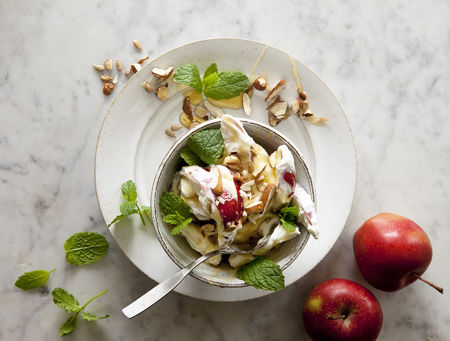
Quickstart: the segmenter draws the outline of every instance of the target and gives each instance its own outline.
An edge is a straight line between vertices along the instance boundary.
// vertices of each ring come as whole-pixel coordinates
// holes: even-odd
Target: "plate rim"
[[[289,284],[292,284],[305,276],[327,256],[338,240],[341,236],[350,215],[352,211],[356,192],[358,173],[358,161],[354,134],[347,115],[338,99],[334,93],[322,79],[308,66],[300,60],[283,49],[261,41],[245,38],[223,36],[225,37],[211,37],[192,41],[174,47],[150,59],[146,66],[148,66],[156,60],[174,51],[192,45],[212,41],[221,41],[225,40],[234,41],[240,41],[257,44],[262,47],[270,48],[281,52],[293,58],[295,62],[301,63],[306,69],[314,75],[317,79],[328,91],[337,104],[344,118],[351,137],[352,155],[355,161],[354,164],[355,175],[353,183],[353,191],[350,203],[350,207],[345,217],[344,224],[337,237],[330,246],[329,250],[321,257],[313,268],[312,268],[301,277]],[[138,72],[130,77],[115,96],[108,108],[101,123],[97,136],[94,157],[94,184],[97,203],[102,218],[106,227],[108,224],[100,205],[99,192],[97,182],[97,164],[98,150],[100,139],[106,120],[109,116],[114,105],[121,94],[130,83],[138,74]],[[132,264],[143,274],[156,282],[158,282],[145,273],[130,257],[124,250],[120,244],[116,239],[110,228],[106,228],[121,251]],[[228,300],[213,300],[221,302],[245,301],[273,294],[275,292],[265,292],[252,297],[247,297]],[[192,296],[188,294],[179,293],[193,298],[211,301],[207,298]],[[234,288],[231,290],[236,290],[241,288]]]

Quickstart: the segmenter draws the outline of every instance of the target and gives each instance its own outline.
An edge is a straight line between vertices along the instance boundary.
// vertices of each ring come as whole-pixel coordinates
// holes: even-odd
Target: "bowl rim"
[[[156,204],[157,200],[156,195],[162,179],[162,175],[167,163],[180,145],[184,144],[189,137],[194,133],[201,130],[206,129],[221,122],[222,118],[217,118],[207,121],[187,131],[176,140],[169,149],[160,163],[153,181],[150,198],[150,206],[153,213],[151,217],[155,233],[160,245],[169,257],[180,269],[186,266],[180,262],[176,256],[171,251],[165,241],[160,229],[163,226],[158,223]],[[272,127],[260,122],[247,118],[233,117],[244,125],[248,124],[260,127],[280,138],[283,143],[288,147],[291,152],[295,154],[302,164],[305,171],[305,176],[311,191],[310,195],[316,208],[317,208],[316,195],[311,173],[303,155],[299,149],[283,134]],[[195,269],[189,273],[189,275],[205,283],[224,288],[236,288],[250,286],[244,282],[233,284],[208,279],[198,274]],[[299,256],[306,245],[310,237],[310,233],[308,232],[302,243],[298,245],[289,257],[289,259],[281,268],[282,271],[289,267]]]

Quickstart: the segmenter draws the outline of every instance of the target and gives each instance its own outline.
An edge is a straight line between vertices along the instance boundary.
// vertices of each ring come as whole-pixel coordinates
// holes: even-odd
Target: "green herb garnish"
[[[215,164],[221,157],[223,153],[224,147],[224,141],[221,132],[219,128],[212,128],[199,131],[193,134],[189,137],[188,144],[189,149],[197,155],[201,160],[207,164]]]
[[[55,288],[52,292],[53,302],[58,306],[70,313],[73,313],[64,323],[59,329],[59,333],[62,337],[71,333],[72,333],[76,326],[78,313],[81,313],[82,318],[88,321],[95,321],[99,319],[104,319],[110,316],[108,315],[98,317],[90,313],[85,312],[85,307],[91,302],[95,299],[109,291],[106,290],[95,296],[89,300],[82,306],[78,302],[73,295],[64,289],[60,288]]]
[[[179,196],[171,192],[163,192],[160,198],[160,211],[164,214],[163,221],[170,224],[175,225],[175,226],[171,231],[171,235],[178,235],[186,225],[192,222],[192,218],[190,216],[190,208],[183,199]]]
[[[200,165],[203,163],[201,159],[187,146],[180,151],[180,157],[189,165]]]
[[[49,271],[43,270],[37,270],[25,273],[20,276],[15,283],[15,286],[21,289],[26,290],[30,290],[35,289],[44,285],[48,281],[51,272],[56,271],[53,269]]]
[[[109,244],[103,235],[93,232],[81,232],[73,235],[67,239],[64,245],[64,249],[66,253],[66,260],[73,265],[84,265],[97,262],[105,256],[109,248]]]
[[[144,226],[145,224],[144,214],[146,214],[149,219],[150,217],[150,207],[144,206],[139,207],[137,199],[137,192],[135,184],[132,180],[128,180],[128,181],[122,184],[121,189],[123,197],[126,201],[120,205],[120,210],[121,214],[115,217],[111,223],[107,225],[109,227],[116,222],[120,220],[125,217],[129,216],[133,214],[139,214],[139,215]]]
[[[285,288],[284,276],[279,265],[269,259],[262,256],[256,256],[257,258],[237,270],[236,274],[239,279],[243,280],[247,284],[259,289],[277,291]]]
[[[279,213],[280,221],[283,227],[289,232],[294,232],[296,228],[296,224],[297,218],[299,211],[298,207],[294,206],[291,206],[287,207],[283,207],[280,211]]]
[[[217,64],[213,63],[205,71],[202,82],[198,68],[195,64],[186,64],[177,69],[174,75],[174,78],[178,83],[187,85],[193,87],[197,93],[204,93],[206,97],[216,100],[229,99],[240,95],[244,91],[246,90],[249,84],[249,80],[247,76],[240,72],[218,72]]]

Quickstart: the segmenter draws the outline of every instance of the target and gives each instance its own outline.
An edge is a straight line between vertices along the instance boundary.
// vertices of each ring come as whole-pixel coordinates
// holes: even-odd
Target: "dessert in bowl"
[[[277,263],[283,271],[299,256],[310,235],[318,236],[316,222],[314,189],[310,173],[301,153],[288,139],[274,129],[258,122],[246,119],[237,119],[225,114],[224,117],[203,123],[182,136],[170,149],[164,158],[156,174],[151,194],[152,218],[158,240],[170,258],[181,268],[202,255],[234,243],[248,244],[250,248],[257,246],[259,240],[270,234],[268,242],[253,254],[237,255],[217,255],[199,266],[191,274],[198,279],[213,285],[225,287],[239,287],[247,285],[236,276],[236,270],[262,255]]]

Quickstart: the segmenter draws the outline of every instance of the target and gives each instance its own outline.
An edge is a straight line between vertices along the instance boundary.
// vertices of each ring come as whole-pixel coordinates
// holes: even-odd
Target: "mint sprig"
[[[238,269],[236,273],[237,277],[242,280],[247,284],[259,289],[277,291],[285,288],[284,276],[279,265],[269,259],[262,256],[256,256],[256,259]]]
[[[297,218],[299,211],[298,207],[294,206],[291,206],[287,207],[283,207],[280,211],[279,213],[280,221],[283,227],[289,232],[294,232],[296,228],[296,224]]]
[[[187,225],[192,222],[192,218],[190,216],[190,209],[186,202],[179,196],[171,192],[163,192],[160,198],[160,211],[164,214],[163,221],[170,224],[175,226],[171,231],[171,235],[176,235],[180,234],[183,228]]]
[[[55,288],[52,292],[53,302],[58,306],[70,313],[73,313],[62,325],[59,330],[59,334],[62,336],[72,333],[76,326],[78,314],[82,313],[81,314],[82,318],[88,321],[95,321],[99,319],[103,319],[109,317],[109,315],[102,316],[98,317],[84,310],[87,305],[95,299],[104,294],[108,292],[108,290],[106,290],[88,300],[83,306],[79,304],[75,297],[66,290],[61,288]]]
[[[206,97],[216,100],[229,99],[238,96],[248,88],[249,80],[247,76],[240,72],[236,71],[231,72],[227,71],[219,73],[216,63],[212,63],[206,70],[202,80],[197,66],[194,64],[185,64],[178,68],[174,75],[174,78],[178,83],[187,85],[193,87],[197,93],[204,93]]]
[[[105,256],[109,248],[109,244],[105,237],[95,232],[81,232],[73,235],[67,239],[64,245],[64,249],[66,254],[66,261],[74,265],[84,265],[97,262]]]
[[[185,146],[180,152],[180,157],[189,165],[200,165],[203,163],[202,161],[197,154],[196,154],[187,146]]]
[[[51,272],[56,271],[53,269],[49,271],[43,270],[36,270],[22,274],[15,283],[15,286],[21,289],[26,290],[30,290],[35,289],[44,285],[48,281]]]
[[[131,179],[122,184],[121,188],[123,199],[127,200],[120,205],[120,210],[121,214],[115,217],[109,225],[108,223],[108,227],[120,220],[133,214],[139,214],[139,215],[144,226],[145,224],[144,213],[149,219],[151,215],[150,211],[150,207],[144,206],[139,207],[137,199],[137,192],[135,183]]]

